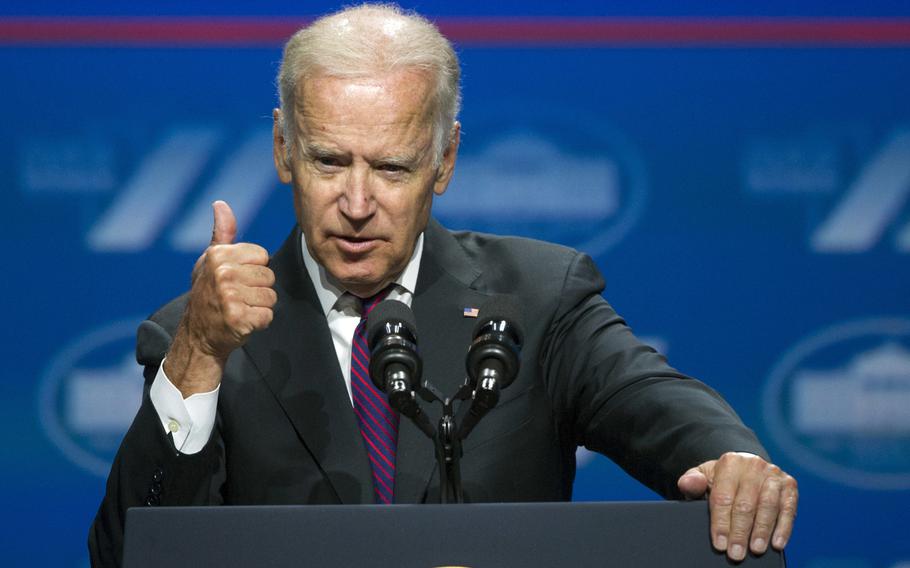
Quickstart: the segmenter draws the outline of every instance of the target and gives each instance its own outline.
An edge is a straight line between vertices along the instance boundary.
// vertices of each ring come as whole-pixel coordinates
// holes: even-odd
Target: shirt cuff
[[[210,392],[194,394],[184,399],[182,394],[173,384],[165,374],[163,360],[150,389],[150,399],[158,415],[166,434],[171,434],[177,450],[185,454],[196,454],[207,444],[214,427],[220,385]]]

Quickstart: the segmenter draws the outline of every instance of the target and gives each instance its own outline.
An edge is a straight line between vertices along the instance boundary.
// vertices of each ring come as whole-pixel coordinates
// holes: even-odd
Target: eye
[[[328,156],[318,156],[315,160],[318,165],[325,167],[337,167],[341,166],[340,160],[334,157]]]
[[[408,171],[406,167],[399,164],[395,164],[390,163],[379,165],[378,169],[384,172],[394,174],[399,174],[404,173]]]

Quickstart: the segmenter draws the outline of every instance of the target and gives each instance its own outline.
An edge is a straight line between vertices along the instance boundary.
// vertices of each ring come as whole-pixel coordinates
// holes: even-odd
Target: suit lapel
[[[342,503],[373,503],[371,470],[360,432],[338,364],[326,319],[302,261],[299,229],[295,229],[273,258],[270,265],[276,274],[275,288],[279,297],[273,322],[266,330],[253,335],[244,347],[306,448],[320,467]],[[453,395],[465,378],[464,359],[476,319],[463,317],[464,307],[481,307],[488,296],[470,287],[481,275],[450,233],[431,218],[425,234],[425,245],[412,307],[418,326],[418,343],[424,366],[423,380],[429,380],[446,396]],[[403,419],[400,426],[396,468],[395,501],[404,503],[423,502],[436,465],[433,443],[407,419]],[[435,426],[441,414],[441,405],[423,403],[423,407]]]
[[[464,307],[480,307],[486,299],[487,295],[470,288],[480,275],[451,234],[432,219],[425,233],[425,245],[412,307],[418,326],[418,346],[423,362],[423,380],[428,380],[446,396],[452,396],[465,379],[464,359],[476,319],[463,317]],[[396,471],[395,502],[410,503],[423,501],[436,464],[433,442],[404,417],[400,424]],[[435,427],[441,414],[441,404],[421,403]]]
[[[342,503],[372,503],[373,499],[371,470],[350,400],[344,384],[326,319],[302,261],[299,228],[295,230],[269,263],[276,275],[275,289],[279,297],[272,324],[265,330],[252,336],[244,348],[252,359],[305,446],[330,482]]]

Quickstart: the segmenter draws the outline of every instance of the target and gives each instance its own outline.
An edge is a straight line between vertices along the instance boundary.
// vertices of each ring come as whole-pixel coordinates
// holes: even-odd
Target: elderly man
[[[125,510],[132,506],[147,505],[431,502],[440,490],[431,445],[413,425],[393,414],[362,371],[362,317],[383,297],[410,304],[418,323],[425,375],[447,393],[463,382],[463,360],[474,322],[463,311],[497,294],[513,294],[527,314],[521,372],[498,406],[476,428],[463,449],[463,481],[468,501],[570,500],[578,444],[603,453],[667,498],[709,498],[713,545],[735,560],[787,544],[796,510],[796,482],[769,461],[761,444],[714,391],[670,368],[662,357],[640,342],[601,296],[603,281],[589,257],[575,251],[530,240],[448,231],[430,217],[433,197],[444,193],[453,173],[459,141],[459,65],[450,44],[430,22],[392,7],[365,5],[322,18],[293,36],[286,46],[279,78],[281,106],[274,111],[274,160],[280,180],[292,187],[297,225],[273,257],[257,244],[234,243],[236,223],[228,203],[215,202],[213,239],[194,267],[191,291],[165,306],[139,327],[137,354],[150,387],[113,465],[105,497],[88,539],[94,564],[119,563]]]

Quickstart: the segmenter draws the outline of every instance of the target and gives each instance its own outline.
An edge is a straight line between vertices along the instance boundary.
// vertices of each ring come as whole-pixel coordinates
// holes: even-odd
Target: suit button
[[[158,506],[160,503],[160,499],[158,495],[149,495],[146,500],[145,503],[146,506]]]
[[[159,467],[154,470],[153,474],[152,479],[154,482],[159,483],[163,480],[164,474],[164,470]]]
[[[160,483],[155,482],[150,486],[149,490],[149,494],[153,496],[157,496],[160,495],[161,491],[162,488]]]

